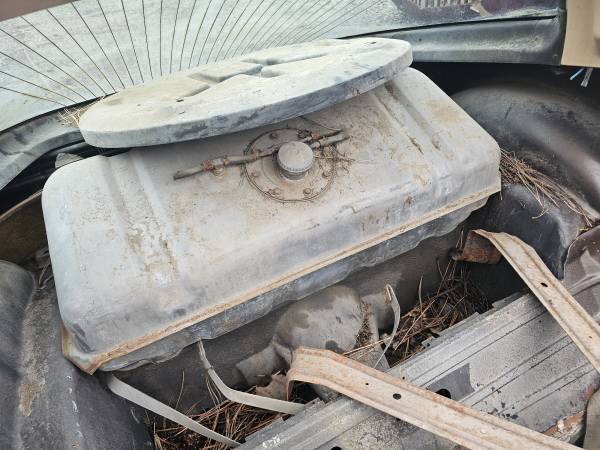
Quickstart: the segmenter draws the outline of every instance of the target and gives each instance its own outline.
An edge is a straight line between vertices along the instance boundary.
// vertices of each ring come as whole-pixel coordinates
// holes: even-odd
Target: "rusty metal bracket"
[[[406,382],[328,350],[300,348],[294,352],[292,364],[288,374],[288,392],[293,381],[301,381],[323,385],[367,405],[472,449],[508,449],[525,448],[529,450],[565,449],[574,449],[574,446],[489,414],[475,410],[437,394],[412,385]]]
[[[473,231],[469,231],[466,238],[463,248],[459,250],[457,249],[451,251],[450,255],[453,260],[471,262],[485,264],[496,264],[501,260],[502,255],[498,249],[487,239],[479,235]]]
[[[535,295],[546,308],[595,368],[600,372],[600,326],[574,298],[546,266],[532,247],[528,245],[518,238],[506,233],[494,233],[481,230],[474,230],[478,235],[483,237],[493,244],[507,260]]]

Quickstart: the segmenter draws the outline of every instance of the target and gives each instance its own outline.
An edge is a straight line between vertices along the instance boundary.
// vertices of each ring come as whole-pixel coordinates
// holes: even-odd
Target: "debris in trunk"
[[[574,212],[581,216],[586,225],[586,229],[592,228],[595,220],[578,201],[553,179],[533,168],[529,164],[512,153],[502,150],[501,155],[500,171],[503,183],[518,184],[525,186],[540,205],[542,209],[539,216],[541,216],[547,211],[547,201],[550,201],[555,207],[562,203]]]
[[[423,342],[430,337],[436,336],[443,330],[461,321],[476,312],[482,313],[489,309],[489,304],[482,292],[478,289],[470,279],[466,263],[451,260],[444,269],[439,268],[441,281],[435,293],[424,295],[418,291],[418,304],[401,316],[400,325],[391,346],[386,355],[390,365],[394,365],[425,349]],[[204,425],[232,439],[239,441],[274,422],[286,415],[225,401],[199,414],[193,414],[189,416]],[[163,423],[160,429],[155,422],[153,430],[155,445],[159,450],[177,450],[199,449],[222,450],[224,446],[179,426],[169,426]],[[357,344],[355,349],[345,353],[346,356],[355,357],[374,348],[379,352],[386,338],[372,342],[367,319],[357,337]],[[261,388],[253,387],[248,392],[256,393]],[[296,398],[308,399],[296,392]],[[294,385],[296,390],[307,386]],[[363,309],[364,317],[368,316],[368,311]],[[462,247],[462,240],[457,244],[457,248]]]
[[[187,414],[194,420],[211,429],[239,442],[243,442],[244,438],[267,426],[286,415],[278,412],[268,411],[258,408],[237,403],[227,400],[220,402],[215,398],[217,404],[213,407],[198,414]],[[157,450],[226,450],[226,446],[198,434],[181,426],[164,421],[159,423],[153,422],[152,431]],[[256,387],[252,387],[247,392],[256,393]],[[213,392],[214,388],[208,388]]]
[[[424,349],[423,341],[431,337],[435,337],[443,330],[465,319],[476,312],[482,313],[488,310],[490,306],[482,291],[476,286],[470,278],[466,264],[458,261],[450,261],[443,271],[440,267],[441,282],[435,292],[424,297],[419,288],[418,297],[418,304],[401,316],[399,327],[392,344],[386,355],[389,363],[393,366]],[[357,348],[346,353],[347,357],[371,347],[378,347],[385,341],[382,339],[376,342]],[[460,248],[460,243],[456,247]]]

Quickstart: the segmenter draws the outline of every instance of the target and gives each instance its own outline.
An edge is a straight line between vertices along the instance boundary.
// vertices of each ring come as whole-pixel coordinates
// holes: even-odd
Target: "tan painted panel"
[[[564,49],[561,64],[568,65],[590,67],[600,67],[600,0],[567,0],[567,25]]]

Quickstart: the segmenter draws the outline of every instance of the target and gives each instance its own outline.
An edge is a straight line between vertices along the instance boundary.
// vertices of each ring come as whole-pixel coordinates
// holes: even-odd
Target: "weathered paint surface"
[[[98,156],[61,167],[48,181],[43,192],[43,207],[62,317],[65,324],[65,353],[85,370],[112,369],[144,361],[168,358],[199,338],[213,338],[234,329],[287,302],[297,300],[345,278],[353,270],[378,263],[413,248],[424,238],[449,232],[499,189],[499,149],[494,140],[426,77],[409,68],[392,81],[365,94],[308,116],[312,121],[345,131],[350,138],[335,145],[348,162],[337,167],[335,179],[324,193],[310,201],[284,203],[265,196],[241,177],[240,167],[229,166],[218,176],[208,173],[173,181],[173,173],[207,159],[242,153],[255,138],[263,133],[288,127],[324,133],[325,128],[301,118],[233,134],[158,147],[137,149],[110,158]],[[310,170],[319,170],[319,162]]]

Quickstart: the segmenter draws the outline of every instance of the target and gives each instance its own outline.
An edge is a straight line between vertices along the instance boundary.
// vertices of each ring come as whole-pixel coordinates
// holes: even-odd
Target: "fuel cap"
[[[283,144],[280,148],[277,154],[277,161],[281,170],[281,174],[286,178],[292,180],[297,180],[303,178],[306,172],[312,167],[314,160],[314,156],[312,148],[305,143],[297,141],[292,141]]]

